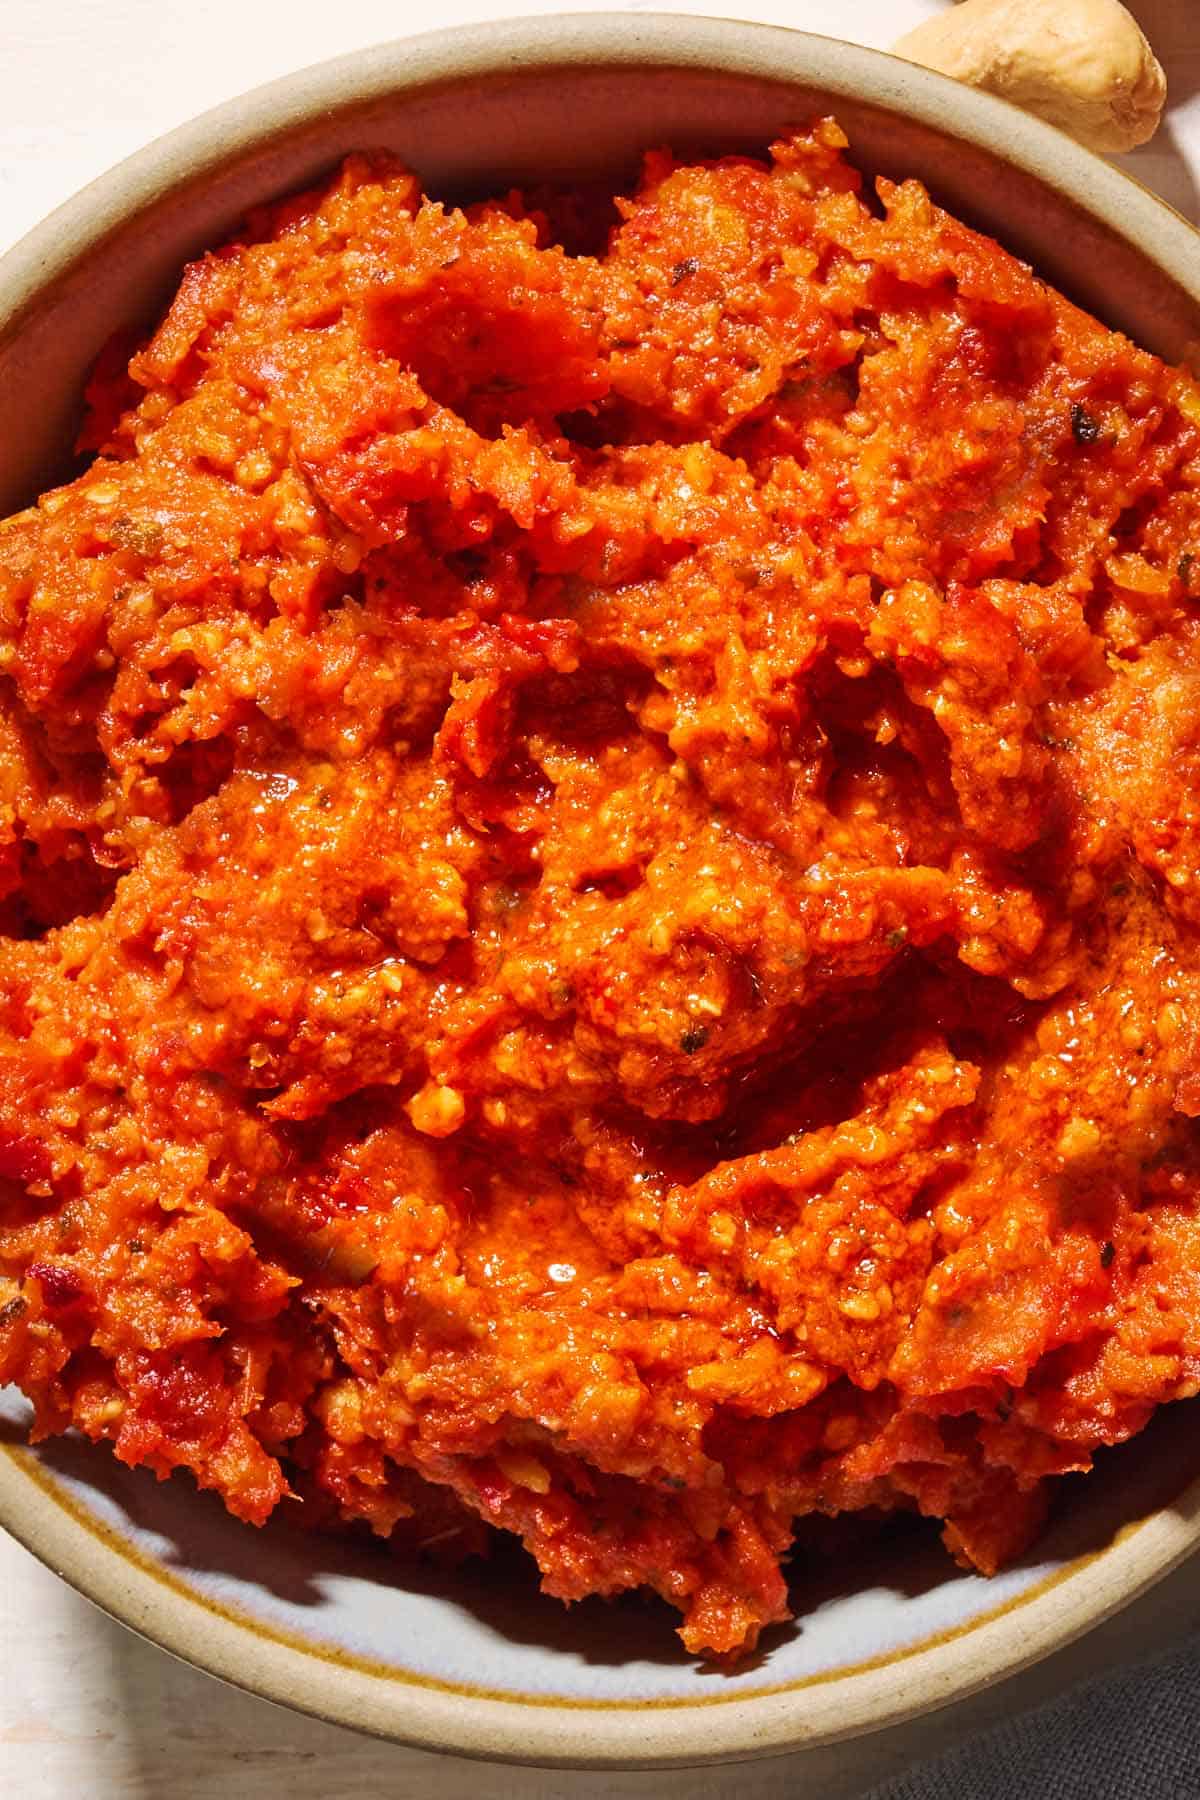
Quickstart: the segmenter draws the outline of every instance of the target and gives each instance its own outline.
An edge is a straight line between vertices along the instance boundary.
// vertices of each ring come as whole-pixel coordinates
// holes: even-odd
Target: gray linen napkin
[[[1200,1800],[1200,1639],[1199,1635],[1166,1655],[1086,1682],[1055,1701],[1007,1720],[943,1755],[871,1790],[864,1800]]]

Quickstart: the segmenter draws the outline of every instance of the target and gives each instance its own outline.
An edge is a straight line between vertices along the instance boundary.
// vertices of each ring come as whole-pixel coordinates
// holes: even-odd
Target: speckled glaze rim
[[[1119,1531],[1109,1545],[1074,1559],[1007,1603],[908,1648],[741,1697],[695,1701],[599,1702],[541,1694],[509,1698],[379,1667],[300,1640],[198,1594],[179,1576],[133,1550],[76,1501],[39,1463],[35,1452],[7,1444],[0,1447],[0,1524],[51,1570],[107,1614],[178,1658],[253,1694],[327,1721],[407,1745],[481,1760],[581,1769],[653,1769],[743,1761],[833,1743],[893,1725],[975,1694],[1061,1649],[1133,1601],[1187,1558],[1200,1545],[1200,1481],[1193,1482],[1170,1504]]]
[[[0,1445],[0,1523],[46,1564],[109,1614],[182,1659],[258,1695],[328,1720],[417,1746],[487,1759],[579,1768],[684,1766],[756,1757],[852,1737],[967,1696],[1065,1645],[1134,1599],[1200,1544],[1200,1482],[1105,1547],[1066,1566],[1013,1603],[896,1655],[720,1702],[641,1705],[473,1694],[314,1650],[194,1595],[178,1578],[134,1555],[83,1510],[26,1450]],[[0,259],[0,349],[14,343],[51,294],[100,254],[134,217],[272,144],[317,131],[328,118],[372,99],[429,93],[467,77],[482,80],[535,70],[568,77],[599,66],[701,70],[820,90],[832,103],[859,101],[995,157],[1051,189],[1100,230],[1131,244],[1155,274],[1176,323],[1192,304],[1200,321],[1200,235],[1130,178],[1011,107],[878,52],[781,28],[681,15],[573,14],[471,26],[361,51],[275,82],[184,125],[92,183]]]
[[[1036,118],[1001,100],[884,53],[814,34],[734,19],[675,14],[598,12],[537,16],[452,28],[374,46],[295,72],[212,109],[157,139],[80,190],[0,257],[0,344],[18,330],[49,287],[81,263],[134,215],[261,147],[301,132],[348,106],[459,81],[540,69],[565,72],[608,64],[708,70],[821,89],[831,97],[867,101],[995,156],[1042,183],[1087,216],[1134,246],[1168,283],[1200,307],[1200,232],[1140,182]]]

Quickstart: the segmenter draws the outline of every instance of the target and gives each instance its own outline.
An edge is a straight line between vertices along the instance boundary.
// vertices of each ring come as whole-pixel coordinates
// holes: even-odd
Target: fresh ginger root
[[[1121,153],[1149,140],[1159,124],[1166,94],[1165,75],[1140,27],[1120,0],[964,0],[962,4],[922,23],[892,46],[895,54],[1012,101],[1060,128],[1093,151]]]

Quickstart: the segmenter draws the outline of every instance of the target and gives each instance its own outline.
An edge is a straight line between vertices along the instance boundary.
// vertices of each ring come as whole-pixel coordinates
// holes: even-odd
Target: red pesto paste
[[[1200,1385],[1200,948],[1200,390],[1102,326],[907,183],[865,193],[829,120],[753,159],[680,166],[654,153],[633,198],[534,194],[448,211],[386,158],[352,158],[330,184],[254,216],[238,238],[191,266],[154,337],[105,356],[89,390],[86,472],[0,527],[0,1366],[33,1399],[39,1436],[74,1426],[162,1476],[185,1467],[241,1518],[361,1522],[405,1551],[477,1552],[495,1526],[520,1537],[562,1600],[649,1586],[678,1607],[692,1652],[736,1654],[789,1611],[781,1565],[802,1515],[903,1508],[937,1518],[957,1559],[991,1572],[1036,1532],[1052,1482]]]

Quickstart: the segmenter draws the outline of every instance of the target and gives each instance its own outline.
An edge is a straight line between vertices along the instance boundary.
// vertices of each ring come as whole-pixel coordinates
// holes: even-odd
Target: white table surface
[[[0,1783],[9,1794],[55,1800],[210,1800],[355,1800],[394,1795],[409,1800],[543,1800],[563,1795],[705,1800],[851,1800],[875,1782],[981,1726],[1052,1695],[1088,1673],[1170,1642],[1200,1625],[1200,1558],[1074,1648],[965,1705],[852,1745],[702,1774],[605,1776],[491,1769],[387,1746],[277,1710],[184,1667],[105,1619],[0,1533]],[[426,9],[411,0],[357,0],[343,6],[284,0],[14,0],[0,0],[0,251],[89,179],[154,136],[236,92],[325,57],[417,30],[519,12],[581,10],[518,0],[509,5],[450,0]],[[1195,0],[1131,0],[1167,68],[1172,94],[1170,116],[1154,144],[1129,160],[1139,177],[1200,224],[1200,8]],[[716,0],[632,2],[629,9],[730,13],[804,27],[882,47],[943,4],[937,0]]]

